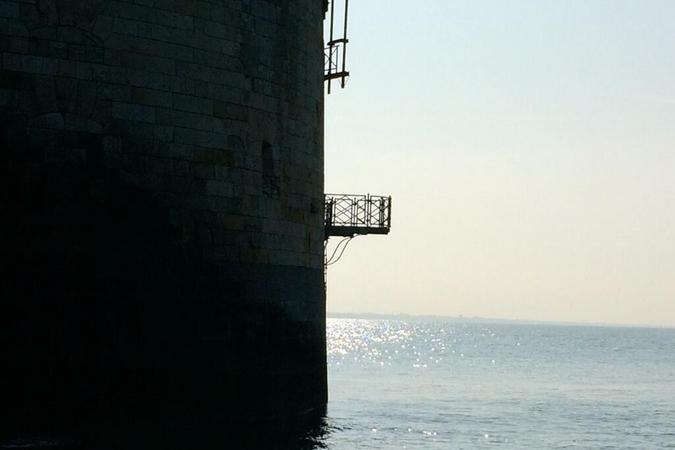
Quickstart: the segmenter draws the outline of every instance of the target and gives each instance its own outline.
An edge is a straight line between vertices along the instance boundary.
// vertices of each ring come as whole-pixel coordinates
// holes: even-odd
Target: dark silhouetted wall
[[[152,414],[170,411],[195,411],[215,417],[249,419],[299,412],[323,406],[326,400],[325,347],[325,297],[323,281],[323,103],[322,1],[138,0],[5,0],[0,2],[1,61],[0,84],[0,231],[2,387],[3,409],[19,420],[36,421],[38,416],[65,419],[111,412]]]

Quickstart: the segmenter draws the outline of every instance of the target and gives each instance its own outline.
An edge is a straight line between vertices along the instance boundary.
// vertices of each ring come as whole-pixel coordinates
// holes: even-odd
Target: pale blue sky
[[[336,90],[326,100],[326,191],[390,194],[394,197],[393,227],[391,236],[356,238],[341,261],[329,269],[328,311],[460,315],[523,319],[675,325],[675,1],[526,0],[480,1],[421,0],[417,2],[354,0],[350,2],[349,65],[352,75],[345,90]]]

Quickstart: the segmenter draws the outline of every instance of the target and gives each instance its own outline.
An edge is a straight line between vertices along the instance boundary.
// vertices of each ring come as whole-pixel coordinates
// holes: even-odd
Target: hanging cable
[[[333,259],[334,254],[326,264],[327,266],[332,265],[336,263],[340,260],[344,253],[348,245],[352,240],[352,239],[357,236],[351,236],[353,237],[348,237],[342,241],[340,243],[345,242],[344,246],[343,246],[341,251],[337,257],[336,259]]]
[[[331,255],[328,259],[327,257],[327,261],[331,261],[334,257],[335,255],[338,251],[341,245],[342,245],[350,238],[348,237],[344,237],[344,238],[340,240],[340,241],[336,246]]]
[[[337,252],[339,251],[340,247],[351,239],[351,237],[344,237],[336,246],[330,257],[326,259],[326,265],[327,265],[332,262]]]

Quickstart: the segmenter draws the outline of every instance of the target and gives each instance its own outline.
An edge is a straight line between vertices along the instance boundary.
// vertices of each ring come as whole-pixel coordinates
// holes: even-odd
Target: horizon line
[[[376,319],[391,320],[399,320],[403,318],[422,319],[450,319],[456,321],[461,321],[489,323],[506,323],[528,325],[541,325],[601,327],[630,328],[671,329],[675,329],[675,325],[640,324],[620,323],[596,322],[559,321],[547,320],[519,319],[496,318],[476,316],[465,316],[461,315],[457,316],[429,314],[387,313],[375,313],[367,312],[363,313],[341,312],[327,312],[325,317],[330,318]]]

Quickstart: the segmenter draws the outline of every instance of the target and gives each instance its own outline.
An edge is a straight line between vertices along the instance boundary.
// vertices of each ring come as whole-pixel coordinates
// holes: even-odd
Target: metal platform
[[[331,94],[332,82],[335,80],[339,81],[341,88],[345,88],[346,80],[349,76],[349,72],[346,68],[347,46],[349,42],[347,35],[348,14],[349,0],[330,0],[329,31],[329,39],[325,47],[325,61],[324,78],[327,88],[327,93]],[[335,27],[336,22],[342,21],[342,36],[337,38]],[[335,2],[340,3],[336,14]]]
[[[339,194],[325,194],[325,225],[326,239],[332,236],[351,237],[358,235],[378,234],[385,235],[389,233],[391,224],[391,197],[386,196]]]

